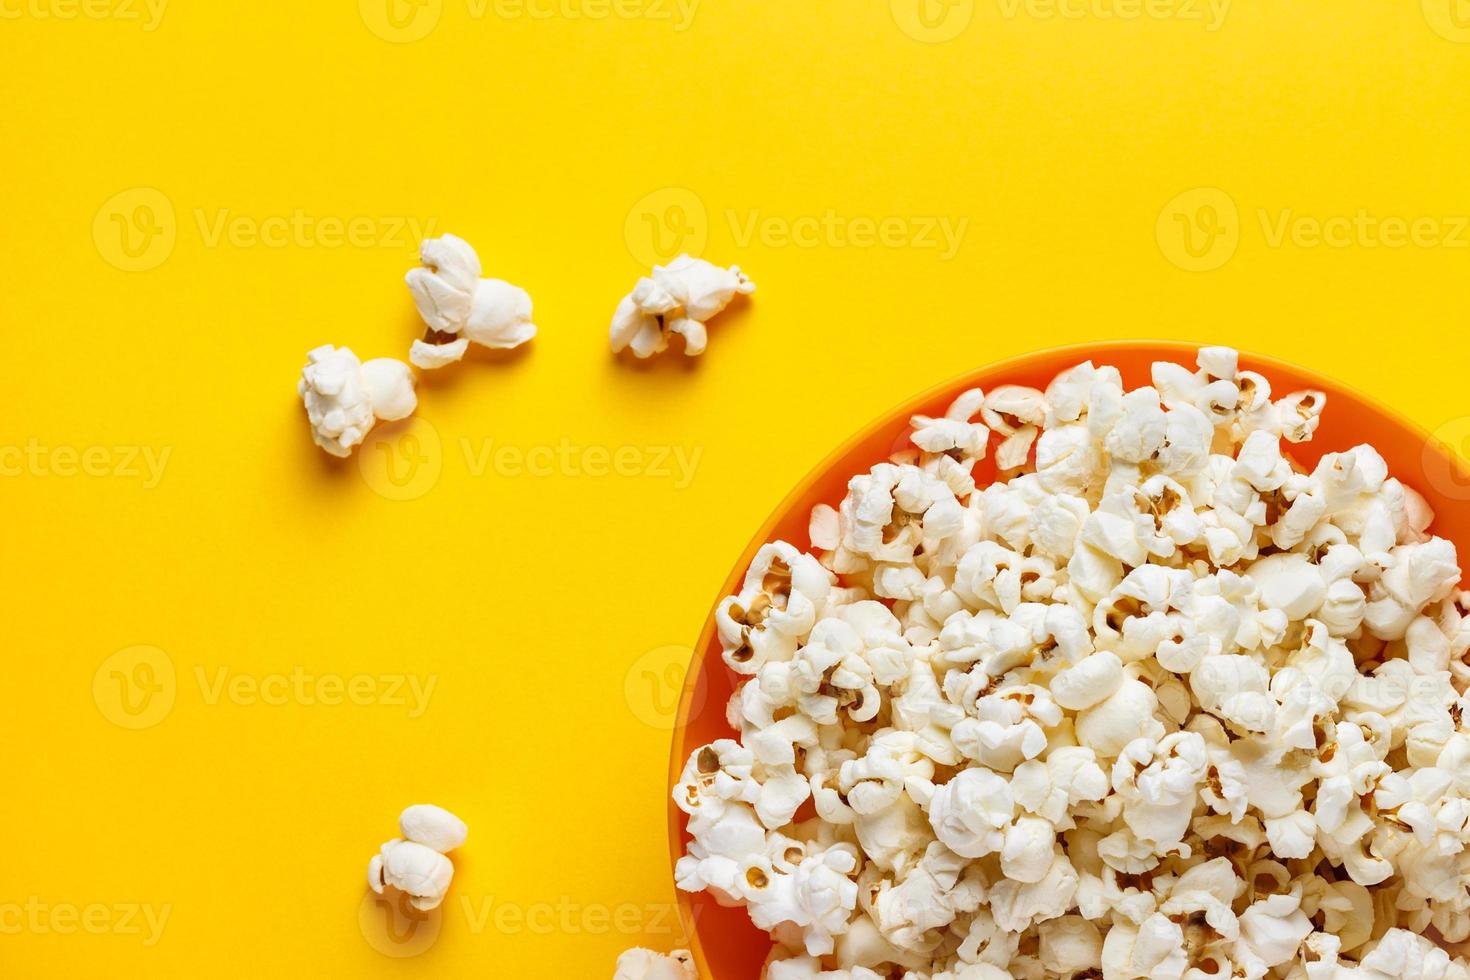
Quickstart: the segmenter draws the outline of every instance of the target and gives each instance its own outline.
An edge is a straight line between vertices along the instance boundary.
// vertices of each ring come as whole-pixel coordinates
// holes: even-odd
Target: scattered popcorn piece
[[[400,831],[405,839],[427,846],[441,853],[447,853],[463,845],[467,836],[467,828],[463,821],[448,811],[435,805],[419,804],[406,808],[400,816]]]
[[[610,333],[611,348],[615,354],[629,348],[641,360],[667,350],[671,334],[683,336],[686,356],[698,356],[707,346],[707,322],[730,305],[736,295],[754,293],[756,286],[737,266],[726,270],[704,260],[682,255],[666,266],[656,266],[651,277],[641,279],[632,293],[622,300],[613,318]]]
[[[431,911],[441,904],[452,880],[454,867],[444,853],[463,845],[467,832],[465,824],[451,813],[437,806],[420,804],[405,809],[400,817],[400,829],[404,837],[387,842],[371,860],[368,871],[368,883],[374,892],[380,894],[390,887],[409,895],[410,904],[421,911]]]
[[[383,844],[381,850],[369,863],[368,881],[374,892],[381,894],[390,886],[408,895],[413,906],[421,911],[429,911],[438,907],[442,902],[453,876],[453,865],[445,856],[429,847],[400,839],[396,839]]]
[[[377,359],[362,363],[350,349],[326,345],[310,351],[297,391],[303,399],[316,444],[330,454],[339,457],[349,457],[378,421],[395,421],[411,416],[417,406],[414,376],[408,365],[393,359]]]
[[[726,713],[735,734],[694,752],[674,793],[692,838],[676,869],[677,886],[741,907],[773,940],[764,980],[1222,980],[1470,980],[1470,720],[1470,604],[1453,544],[1432,535],[1434,514],[1370,446],[1325,455],[1310,469],[1292,454],[1318,430],[1327,397],[1302,391],[1273,400],[1269,381],[1222,347],[1201,349],[1196,366],[1155,363],[1148,386],[1126,391],[1117,369],[1083,363],[1040,389],[1011,386],[963,392],[942,416],[913,418],[909,447],[851,479],[845,497],[813,509],[807,551],[780,540],[760,549],[741,587],[716,612],[725,662],[741,679]],[[995,432],[997,481],[977,487],[974,471]],[[661,350],[663,323],[655,323],[639,343]]]
[[[482,279],[480,258],[467,242],[449,233],[437,239],[425,239],[420,248],[421,267],[411,270],[405,278],[417,308],[429,331],[424,339],[413,342],[409,360],[422,370],[436,369],[461,360],[472,342],[493,349],[512,349],[535,337],[537,329],[532,320],[532,299],[525,290],[497,279]]]
[[[619,958],[613,980],[698,980],[692,957],[687,950],[677,950],[667,956],[640,947],[624,952]]]

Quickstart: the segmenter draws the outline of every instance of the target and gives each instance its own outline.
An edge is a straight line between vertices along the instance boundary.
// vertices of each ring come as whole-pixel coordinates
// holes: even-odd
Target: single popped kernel
[[[513,349],[533,339],[538,331],[532,320],[532,299],[526,291],[501,280],[481,278],[480,257],[466,241],[448,233],[437,239],[425,239],[420,248],[421,267],[411,270],[405,277],[417,308],[429,331],[424,339],[413,342],[409,360],[422,370],[436,369],[461,360],[472,342],[493,349]]]
[[[682,255],[667,266],[655,267],[651,277],[641,279],[632,293],[623,299],[614,316],[610,331],[611,348],[615,354],[629,348],[641,360],[667,350],[672,335],[681,335],[686,355],[695,356],[702,354],[707,345],[707,323],[729,305],[737,295],[747,295],[755,291],[755,284],[736,267],[723,269],[704,260]]]
[[[412,415],[417,406],[414,376],[408,365],[393,359],[377,359],[362,363],[350,349],[328,345],[312,350],[298,386],[298,393],[303,399],[316,444],[333,456],[346,457],[360,444],[378,421],[397,421]]]
[[[667,956],[640,947],[624,952],[618,959],[613,980],[698,980],[692,957],[687,950],[677,950]]]
[[[454,866],[445,853],[463,845],[467,834],[464,823],[448,811],[433,805],[415,805],[404,810],[400,817],[400,830],[405,836],[383,844],[379,853],[371,859],[368,871],[369,887],[379,895],[389,888],[405,893],[413,906],[421,911],[430,911],[441,905],[453,878]]]

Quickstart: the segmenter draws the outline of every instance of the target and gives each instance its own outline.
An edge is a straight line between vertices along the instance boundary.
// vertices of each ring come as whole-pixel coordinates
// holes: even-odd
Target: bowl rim
[[[1131,339],[1084,342],[1042,348],[981,364],[897,402],[893,407],[869,419],[812,466],[762,521],[725,580],[704,621],[685,674],[671,738],[668,780],[665,791],[669,821],[668,834],[672,869],[684,852],[683,831],[686,815],[672,802],[672,789],[677,786],[687,760],[682,749],[702,674],[700,665],[716,634],[715,612],[723,599],[737,591],[751,561],[773,532],[811,488],[852,451],[868,440],[874,431],[949,393],[966,390],[979,377],[1023,370],[1034,360],[1077,356],[1077,364],[1090,360],[1102,362],[1109,353],[1144,349],[1161,354],[1195,354],[1203,348],[1217,345],[1176,340]],[[1278,369],[1314,380],[1330,396],[1335,393],[1349,395],[1402,429],[1422,439],[1426,446],[1438,440],[1418,422],[1371,394],[1311,368],[1279,358],[1244,349],[1237,349],[1242,361],[1264,374]],[[701,977],[712,977],[700,939],[691,893],[675,888],[682,933]],[[1470,466],[1454,451],[1445,454],[1452,469],[1470,482]]]

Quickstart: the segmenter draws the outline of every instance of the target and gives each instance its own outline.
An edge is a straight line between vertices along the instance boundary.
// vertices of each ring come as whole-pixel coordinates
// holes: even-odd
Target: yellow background
[[[978,364],[1059,343],[1140,336],[1230,342],[1305,364],[1376,394],[1456,442],[1467,434],[1470,266],[1470,8],[1461,0],[1237,2],[1213,25],[1205,0],[1071,0],[1066,8],[998,0],[932,1],[923,21],[913,0],[702,0],[687,24],[669,0],[534,0],[530,8],[464,0],[388,0],[238,3],[173,0],[154,24],[137,0],[0,0],[4,356],[0,359],[7,731],[0,881],[0,972],[7,977],[605,977],[626,945],[676,943],[665,835],[666,732],[678,670],[735,555],[790,486],[854,428],[910,394]],[[313,448],[293,385],[308,348],[327,342],[399,357],[420,329],[401,277],[416,260],[407,218],[475,242],[488,270],[532,291],[541,335],[524,355],[474,358],[421,384],[421,423],[344,465]],[[630,367],[606,352],[608,315],[652,251],[683,245],[749,270],[760,292],[713,324],[706,358]],[[410,801],[449,805],[472,829],[437,935],[382,953],[361,925],[365,862]],[[210,697],[220,671],[245,683],[295,673],[375,684],[370,704],[264,703],[242,688]],[[1420,242],[1391,248],[1354,224],[1335,245],[1312,245],[1311,222],[1360,215],[1420,222]],[[267,220],[296,216],[367,221],[356,245]],[[387,688],[394,675],[437,685],[417,719]],[[156,688],[150,717],[123,714],[118,677]],[[156,943],[121,919],[128,904],[170,915]],[[566,445],[574,466],[560,461],[519,473],[516,454]],[[594,449],[625,449],[623,475],[586,476]],[[659,446],[699,455],[692,482],[658,464]],[[967,226],[952,256],[924,228]],[[157,481],[127,454],[170,454]],[[419,478],[399,488],[385,467],[414,460]],[[893,219],[875,245],[851,219]],[[94,930],[62,930],[94,904]]]

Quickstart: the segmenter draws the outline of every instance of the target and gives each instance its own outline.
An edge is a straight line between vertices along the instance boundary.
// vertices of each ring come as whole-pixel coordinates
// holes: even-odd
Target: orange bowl
[[[1086,360],[1118,367],[1128,388],[1150,384],[1150,365],[1157,360],[1174,360],[1192,366],[1196,346],[1175,343],[1144,341],[1108,343],[1052,349],[1006,361],[967,374],[911,399],[868,425],[823,461],[781,503],[748,544],[714,603],[736,591],[759,546],[778,537],[805,548],[810,511],[817,503],[839,504],[850,478],[886,458],[904,442],[911,415],[942,415],[956,395],[974,386],[989,389],[1004,383],[1044,388],[1058,372]],[[1409,420],[1355,390],[1292,365],[1243,352],[1241,367],[1263,373],[1277,395],[1309,387],[1326,392],[1329,399],[1319,431],[1310,442],[1292,448],[1295,460],[1310,468],[1323,455],[1368,442],[1384,456],[1392,474],[1424,495],[1437,514],[1433,532],[1454,542],[1462,554],[1470,553],[1470,472],[1451,448],[1434,439]],[[743,908],[722,908],[706,894],[679,893],[681,914],[701,976],[713,980],[755,980],[771,947],[768,935],[752,926]],[[669,789],[676,785],[688,756],[698,747],[731,734],[723,708],[741,679],[722,661],[712,606],[685,682],[672,744]],[[671,854],[676,862],[685,849],[684,813],[669,802]],[[976,466],[976,478],[982,485],[994,477],[991,461]]]

